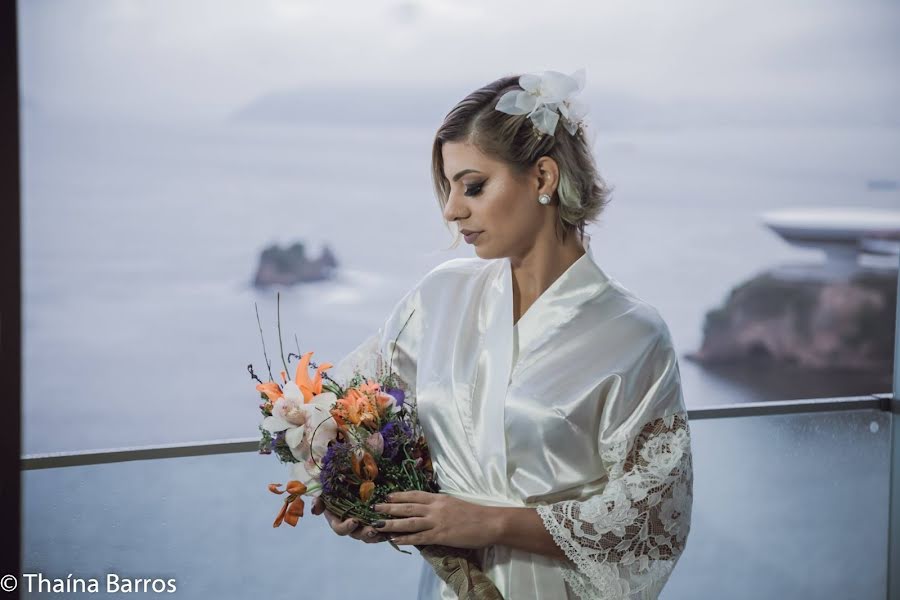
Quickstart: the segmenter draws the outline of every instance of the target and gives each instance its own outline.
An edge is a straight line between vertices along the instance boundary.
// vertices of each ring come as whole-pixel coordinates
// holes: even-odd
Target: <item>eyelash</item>
[[[476,196],[480,193],[483,186],[484,182],[470,186],[466,186],[466,190],[463,194],[470,197]]]

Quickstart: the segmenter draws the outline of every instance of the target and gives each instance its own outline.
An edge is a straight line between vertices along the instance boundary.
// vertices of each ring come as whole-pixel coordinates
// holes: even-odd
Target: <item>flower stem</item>
[[[263,333],[259,317],[258,308],[257,304],[255,302],[254,304],[256,311],[256,315],[260,333],[265,360],[267,365],[270,381],[275,381],[272,375],[271,368],[271,363],[267,356],[266,350],[265,346]]]
[[[284,357],[282,337],[280,315],[280,291],[277,294],[277,324],[279,339],[280,352],[283,363],[285,370],[286,375],[290,380],[290,370],[286,362]]]

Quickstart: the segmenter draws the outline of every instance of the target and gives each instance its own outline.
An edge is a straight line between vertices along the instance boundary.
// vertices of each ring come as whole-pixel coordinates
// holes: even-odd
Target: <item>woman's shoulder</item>
[[[667,323],[658,307],[641,297],[617,280],[610,277],[609,284],[604,291],[596,300],[594,307],[599,317],[601,312],[604,318],[598,318],[595,322],[609,321],[639,339],[649,340],[657,343],[662,342],[671,346],[671,334]]]

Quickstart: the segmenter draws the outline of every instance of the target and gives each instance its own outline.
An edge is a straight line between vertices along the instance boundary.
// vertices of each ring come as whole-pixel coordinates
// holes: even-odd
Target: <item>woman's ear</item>
[[[559,170],[558,165],[554,159],[548,156],[539,158],[536,164],[538,178],[539,194],[547,194],[552,196],[557,189],[559,181]]]

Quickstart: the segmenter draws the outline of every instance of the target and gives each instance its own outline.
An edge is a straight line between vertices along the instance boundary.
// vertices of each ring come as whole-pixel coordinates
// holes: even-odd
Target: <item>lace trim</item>
[[[690,527],[693,476],[689,428],[686,413],[680,412],[648,422],[635,438],[629,453],[629,438],[621,436],[608,446],[601,449],[601,456],[609,474],[609,482],[603,492],[583,501],[566,501],[535,507],[546,529],[576,568],[563,570],[563,577],[581,599],[627,598],[634,594],[657,593],[665,583],[685,547]]]

